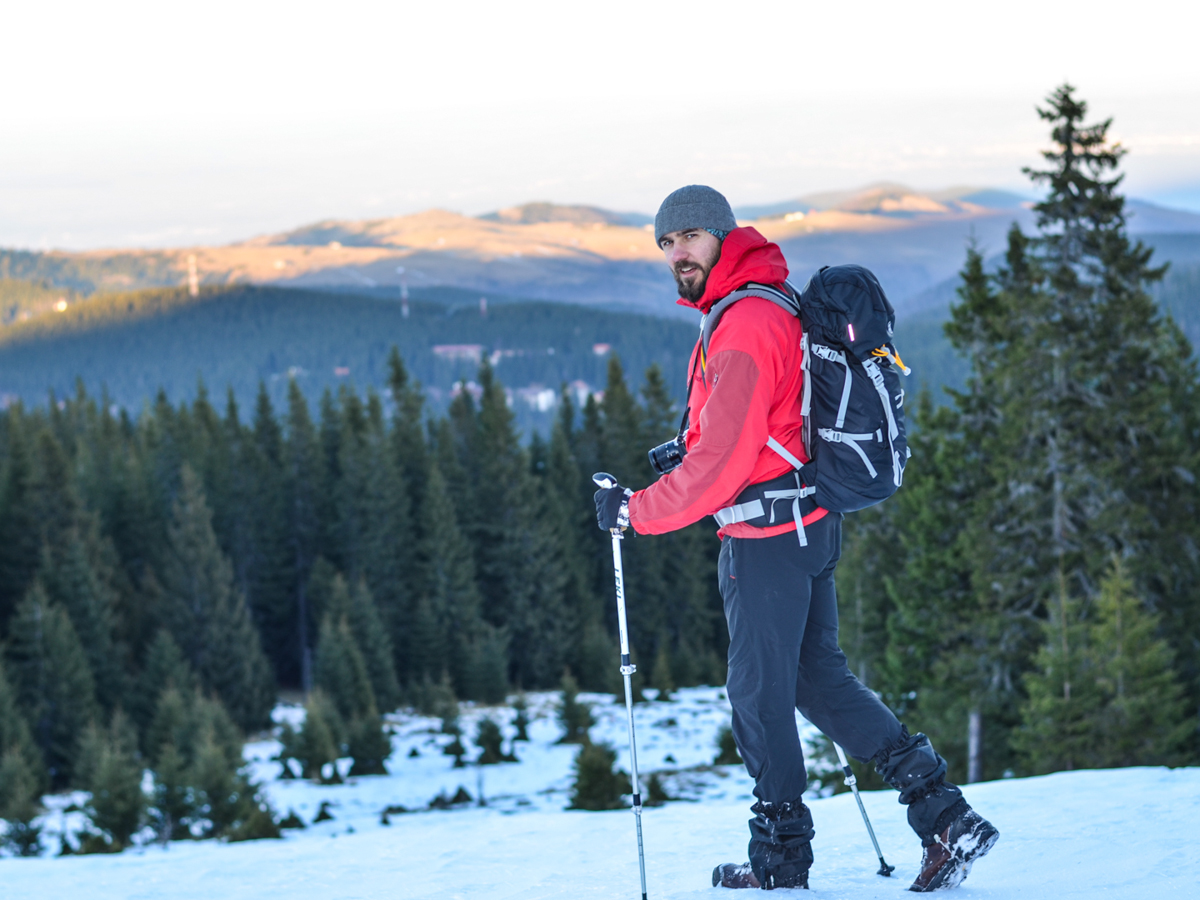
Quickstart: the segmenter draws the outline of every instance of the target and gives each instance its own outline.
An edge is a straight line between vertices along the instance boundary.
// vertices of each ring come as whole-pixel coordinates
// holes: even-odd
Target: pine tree
[[[617,752],[605,744],[595,744],[588,742],[582,746],[574,762],[575,778],[572,789],[570,809],[601,810],[619,809],[624,807],[623,795],[629,791],[629,781],[624,772],[614,769]]]
[[[19,706],[16,691],[8,679],[3,660],[0,657],[0,756],[14,752],[22,758],[23,770],[31,781],[31,786],[36,798],[47,785],[47,778],[44,764],[27,721]],[[1,813],[0,818],[7,818]]]
[[[4,501],[0,508],[0,632],[4,631],[17,606],[28,590],[39,566],[41,537],[35,500],[35,474],[29,423],[21,406],[17,405],[6,413],[7,445],[2,496]]]
[[[1013,739],[1032,769],[1040,773],[1065,769],[1177,763],[1192,729],[1183,704],[1182,690],[1172,666],[1172,652],[1166,641],[1156,637],[1157,617],[1147,612],[1134,592],[1133,583],[1120,559],[1114,557],[1091,616],[1083,616],[1078,603],[1061,590],[1059,605],[1046,627],[1046,641],[1037,656],[1038,666],[1025,678],[1029,698],[1023,709],[1024,725]]]
[[[11,622],[6,656],[7,668],[16,689],[19,706],[30,726],[50,773],[52,786],[60,788],[72,783],[77,755],[77,739],[87,725],[99,716],[93,678],[86,661],[86,655],[73,626],[65,611],[49,602],[39,582],[35,582],[18,608]]]
[[[99,839],[85,840],[84,852],[101,852],[118,851],[129,845],[132,836],[141,826],[148,801],[142,790],[143,769],[137,750],[136,734],[129,719],[118,709],[107,730],[91,725],[82,740],[81,767],[85,785],[92,795],[85,809],[91,821],[101,832]]]
[[[134,691],[131,709],[134,720],[143,732],[148,728],[156,713],[160,697],[165,690],[173,689],[183,696],[190,696],[199,686],[194,672],[169,632],[161,629],[150,645]]]
[[[399,704],[399,689],[394,666],[394,655],[388,629],[376,605],[371,591],[364,579],[359,579],[351,590],[347,590],[343,580],[340,589],[335,589],[335,604],[342,609],[362,655],[378,706],[382,710],[393,710]]]
[[[378,707],[363,658],[345,616],[336,619],[327,613],[321,627],[315,659],[314,683],[332,700],[343,720],[353,720]]]
[[[1197,487],[1188,475],[1196,467],[1196,368],[1178,329],[1157,312],[1145,288],[1164,271],[1150,267],[1150,249],[1128,240],[1117,167],[1124,150],[1107,142],[1108,121],[1084,127],[1086,107],[1066,84],[1052,95],[1040,115],[1055,126],[1046,170],[1027,173],[1050,189],[1038,212],[1038,232],[1030,237],[1012,228],[1004,261],[995,274],[987,274],[980,251],[971,248],[947,335],[973,366],[966,391],[955,394],[953,411],[929,417],[932,464],[924,508],[909,483],[899,500],[906,514],[892,516],[908,560],[891,596],[898,613],[889,624],[889,686],[897,697],[916,698],[920,722],[947,757],[960,756],[968,721],[985,722],[986,768],[996,775],[1012,763],[1005,733],[1018,724],[1019,686],[1039,644],[1038,619],[1045,617],[1068,638],[1068,652],[1044,648],[1035,666],[1060,688],[1074,676],[1070,634],[1094,606],[1112,551],[1132,560],[1131,577],[1150,606],[1163,610],[1170,636],[1194,632],[1196,564],[1183,548],[1196,541]],[[1041,696],[1033,686],[1023,734],[1057,720],[1066,734],[1064,754],[1036,765],[1074,765],[1085,739],[1070,737],[1089,719],[1051,685]],[[1194,698],[1200,695],[1196,648],[1181,641],[1175,645]],[[916,445],[912,477],[920,488],[923,448]],[[1029,760],[1029,745],[1017,740]]]
[[[312,687],[311,656],[318,618],[311,612],[307,590],[310,570],[317,556],[319,498],[324,492],[320,450],[305,398],[295,380],[291,379],[288,386],[287,438],[284,450],[286,519],[292,569],[289,581],[293,585],[292,626],[290,633],[290,660],[287,648],[282,648],[275,664],[282,682],[300,685],[306,692]]]
[[[1108,699],[1100,749],[1107,765],[1177,765],[1194,727],[1188,716],[1181,685],[1174,670],[1173,650],[1161,634],[1159,617],[1148,611],[1135,592],[1133,581],[1121,559],[1114,555],[1108,576],[1100,583],[1096,624],[1092,632],[1092,645],[1102,689]]]
[[[34,822],[40,812],[38,779],[25,754],[16,745],[4,751],[0,745],[0,819],[6,822],[5,832],[0,838],[0,847],[4,847],[17,856],[38,856],[41,852],[41,827]]]
[[[426,594],[420,599],[409,656],[416,666],[415,673],[431,680],[439,679],[444,669],[451,674],[456,693],[463,695],[471,678],[472,649],[483,629],[481,603],[470,546],[460,530],[440,465],[436,463],[431,466],[427,485],[421,553],[429,579]]]
[[[86,521],[68,530],[63,536],[64,544],[54,548],[43,546],[41,579],[49,599],[67,611],[83,645],[96,685],[96,697],[107,711],[127,701],[128,687],[125,672],[124,648],[119,648],[115,639],[115,620],[116,594],[100,560],[93,560],[104,552],[93,522]]]
[[[174,636],[206,688],[216,691],[241,728],[254,729],[265,725],[273,699],[273,686],[268,664],[241,594],[234,588],[231,565],[219,549],[211,525],[211,517],[199,481],[187,465],[181,471],[181,486],[168,532],[169,552],[163,567],[163,585],[169,607],[169,618]]]
[[[561,682],[561,698],[557,712],[558,723],[564,728],[564,734],[558,743],[576,743],[585,744],[590,743],[589,730],[595,723],[590,704],[585,703],[578,700],[579,685],[569,672],[564,672]]]

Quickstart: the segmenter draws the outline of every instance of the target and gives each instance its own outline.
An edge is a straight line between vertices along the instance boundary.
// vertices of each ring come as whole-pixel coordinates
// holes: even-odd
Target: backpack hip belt
[[[737,523],[745,523],[755,527],[765,528],[780,524],[776,516],[775,505],[778,500],[791,500],[792,517],[796,525],[798,541],[801,547],[808,546],[803,521],[804,517],[817,510],[818,506],[812,496],[816,491],[815,486],[805,485],[801,477],[801,462],[774,438],[768,437],[768,446],[792,465],[796,470],[773,479],[749,486],[740,493],[733,504],[714,513],[714,517],[721,527]]]

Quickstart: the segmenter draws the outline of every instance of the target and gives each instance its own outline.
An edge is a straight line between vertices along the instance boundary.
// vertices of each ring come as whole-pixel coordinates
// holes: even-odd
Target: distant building
[[[556,391],[539,384],[533,384],[516,390],[515,394],[518,399],[538,412],[548,412],[555,408],[558,402],[558,395]]]
[[[448,360],[467,360],[477,364],[482,361],[484,350],[483,345],[475,344],[450,344],[448,345],[434,345],[432,349],[435,356]]]

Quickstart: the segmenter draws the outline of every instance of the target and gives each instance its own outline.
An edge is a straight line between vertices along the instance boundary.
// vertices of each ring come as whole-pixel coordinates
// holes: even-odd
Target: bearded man
[[[957,787],[945,781],[946,764],[923,734],[910,735],[890,710],[853,675],[838,644],[835,570],[840,554],[842,514],[819,508],[811,497],[803,497],[794,519],[745,518],[730,511],[795,483],[795,472],[810,459],[803,440],[801,320],[766,298],[748,296],[728,307],[704,354],[699,343],[690,361],[684,458],[679,466],[636,494],[618,486],[595,493],[599,527],[605,530],[627,527],[646,535],[670,532],[714,514],[720,527],[719,585],[730,635],[727,688],[735,741],[755,784],[748,863],[716,866],[712,884],[735,888],[807,887],[814,832],[812,814],[802,798],[808,783],[795,709],[860,762],[873,761],[884,780],[900,791],[899,799],[924,847],[921,870],[910,889],[921,892],[956,886],[998,839],[998,830],[972,810]],[[750,284],[782,288],[789,271],[780,249],[751,227],[739,227],[726,198],[710,187],[690,185],[669,194],[655,216],[655,237],[676,280],[681,304],[706,314],[718,300]]]

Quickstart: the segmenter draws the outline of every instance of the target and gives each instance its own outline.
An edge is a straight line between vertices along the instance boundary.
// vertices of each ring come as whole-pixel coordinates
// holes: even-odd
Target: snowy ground
[[[500,898],[637,898],[639,891],[633,813],[566,811],[574,747],[557,745],[551,695],[531,695],[531,743],[517,745],[518,764],[456,770],[440,748],[451,739],[436,732],[437,720],[399,715],[390,774],[327,787],[280,779],[274,741],[248,745],[247,753],[281,815],[293,809],[308,823],[324,801],[335,818],[275,840],[231,845],[209,841],[156,846],[109,856],[0,860],[0,897],[173,898],[286,898],[290,900]],[[1129,769],[1081,772],[972,785],[964,789],[968,799],[999,827],[1002,840],[957,893],[963,900],[1092,897],[1154,899],[1200,896],[1200,856],[1190,827],[1200,806],[1200,769]],[[708,880],[714,863],[745,859],[750,782],[740,767],[711,767],[716,730],[728,720],[728,706],[717,689],[682,690],[675,701],[645,704],[638,709],[640,763],[645,771],[675,772],[665,779],[671,792],[691,799],[644,811],[649,897],[653,899],[719,896]],[[811,800],[817,831],[811,896],[835,900],[900,896],[915,874],[921,852],[892,791],[863,794],[886,857],[898,870],[892,879],[881,878],[851,794]],[[611,741],[625,755],[624,708],[596,695],[598,719],[592,738]],[[461,785],[472,795],[473,804],[449,810],[426,810],[433,796],[454,794]],[[463,715],[464,734],[471,735],[480,714],[506,721],[507,711],[469,709]],[[45,824],[50,833],[74,817],[51,812]],[[398,805],[414,811],[380,819],[383,808]],[[481,778],[486,808],[477,805]]]

